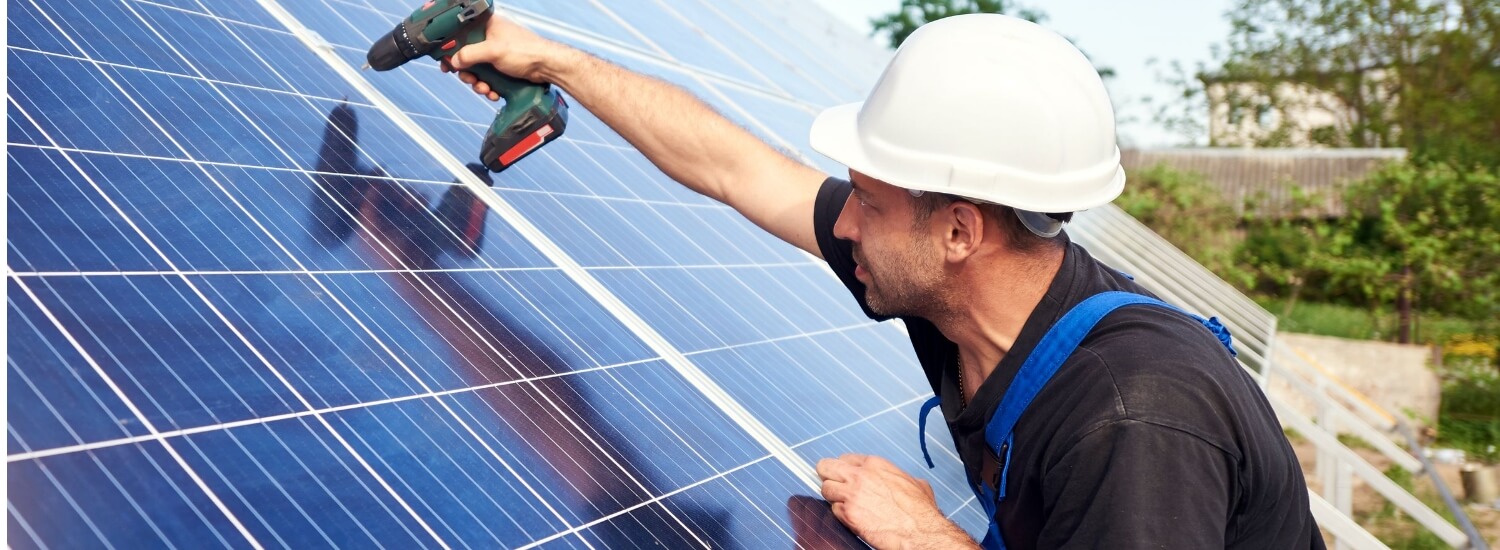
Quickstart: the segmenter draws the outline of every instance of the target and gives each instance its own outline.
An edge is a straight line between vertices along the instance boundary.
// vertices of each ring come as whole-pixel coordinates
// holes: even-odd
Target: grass
[[[1256,302],[1278,317],[1278,328],[1284,331],[1355,339],[1389,341],[1394,340],[1397,328],[1397,318],[1395,313],[1389,309],[1381,310],[1374,314],[1368,309],[1335,304],[1299,301],[1288,312],[1285,300],[1279,298],[1262,296],[1254,298]],[[1480,333],[1482,328],[1476,323],[1465,319],[1420,312],[1416,319],[1414,338],[1416,342],[1428,344],[1448,342],[1455,335]]]
[[[1385,501],[1380,508],[1365,516],[1360,523],[1374,534],[1392,550],[1434,550],[1451,548],[1446,543],[1415,520],[1398,509],[1390,501]],[[1451,522],[1456,520],[1428,482],[1417,488],[1417,475],[1396,465],[1391,465],[1385,472],[1386,476],[1400,486],[1419,498],[1425,504]]]

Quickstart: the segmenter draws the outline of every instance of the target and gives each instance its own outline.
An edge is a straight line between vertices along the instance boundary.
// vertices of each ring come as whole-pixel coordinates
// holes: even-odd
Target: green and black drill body
[[[567,123],[567,105],[558,90],[551,85],[534,83],[502,74],[486,63],[464,69],[473,73],[506,102],[486,132],[480,155],[481,163],[493,172],[500,172],[562,135]],[[484,41],[488,20],[493,14],[493,6],[489,0],[429,0],[388,34],[376,41],[367,54],[368,65],[378,71],[387,71],[424,56],[441,61],[449,58],[464,46]]]

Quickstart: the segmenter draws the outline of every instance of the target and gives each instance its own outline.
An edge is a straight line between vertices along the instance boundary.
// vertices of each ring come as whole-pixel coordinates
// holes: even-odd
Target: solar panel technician
[[[558,84],[678,182],[733,207],[762,228],[828,262],[871,318],[903,318],[977,497],[991,516],[989,531],[977,542],[940,512],[930,486],[879,457],[851,454],[818,462],[823,492],[838,519],[875,547],[1322,548],[1300,467],[1263,393],[1233,359],[1223,327],[1158,304],[1135,304],[1148,292],[1068,240],[1062,224],[1072,212],[1107,204],[1124,189],[1111,105],[1096,71],[1068,41],[1036,25],[998,14],[951,17],[922,27],[898,51],[865,102],[828,109],[812,125],[812,147],[849,168],[849,181],[827,177],[769,147],[683,90],[538,36],[500,17],[494,18],[485,41],[460,51],[448,71],[486,62],[513,76]],[[476,92],[498,99],[484,84],[459,71]]]

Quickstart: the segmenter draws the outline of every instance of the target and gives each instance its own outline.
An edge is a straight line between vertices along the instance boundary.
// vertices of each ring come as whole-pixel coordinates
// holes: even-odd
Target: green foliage
[[[1040,10],[1022,7],[1009,0],[902,0],[896,11],[870,20],[873,35],[885,34],[892,49],[896,49],[918,28],[927,23],[952,16],[977,13],[1006,14],[1037,23],[1043,23],[1047,16]],[[1102,78],[1112,78],[1115,73],[1112,68],[1095,66]]]
[[[921,25],[944,18],[959,15],[975,13],[986,13],[1009,14],[1038,23],[1046,18],[1040,11],[1020,9],[1013,3],[1007,0],[902,0],[897,11],[872,19],[871,23],[875,34],[885,33],[888,37],[892,49],[897,48]]]
[[[1259,294],[1253,297],[1257,303],[1278,316],[1278,328],[1283,331],[1364,340],[1387,340],[1396,332],[1396,315],[1391,307],[1374,309],[1331,303],[1324,301],[1305,299],[1293,303],[1287,298]],[[1470,320],[1421,311],[1417,316],[1415,341],[1424,344],[1440,344],[1450,340],[1454,335],[1471,334],[1478,330],[1478,323]]]
[[[1337,437],[1338,441],[1350,449],[1360,449],[1373,450],[1374,448],[1370,443],[1356,435],[1348,434],[1339,434]]]
[[[1439,423],[1438,444],[1464,450],[1470,457],[1492,465],[1500,461],[1500,373],[1484,362],[1461,359],[1451,360],[1442,371],[1443,384]]]
[[[1391,549],[1410,550],[1432,550],[1447,549],[1451,547],[1416,521],[1405,515],[1391,501],[1385,500],[1380,508],[1374,511],[1360,523],[1366,527]],[[1424,485],[1423,490],[1416,490],[1416,474],[1397,465],[1391,465],[1384,473],[1390,479],[1403,489],[1416,495],[1430,508],[1436,510],[1451,522],[1454,518],[1428,484]]]
[[[1283,430],[1285,436],[1290,443],[1294,444],[1298,444],[1305,441],[1305,436],[1293,428],[1288,427],[1284,427]]]
[[[1235,271],[1233,248],[1235,241],[1237,216],[1218,191],[1209,185],[1200,173],[1176,171],[1162,163],[1147,168],[1131,171],[1126,177],[1130,183],[1115,204],[1162,236],[1203,265],[1227,278],[1232,278]]]
[[[1500,227],[1500,178],[1482,168],[1463,173],[1444,165],[1391,164],[1350,188],[1347,200],[1349,211],[1312,256],[1315,267],[1325,271],[1334,287],[1372,305],[1393,303],[1401,291],[1409,292],[1420,308],[1476,319],[1493,319],[1500,310]]]
[[[1427,331],[1429,341],[1440,343],[1454,332],[1493,333],[1500,307],[1500,235],[1500,177],[1482,168],[1461,172],[1443,164],[1392,163],[1349,187],[1345,200],[1347,215],[1335,221],[1249,217],[1243,222],[1245,235],[1233,254],[1239,269],[1225,273],[1233,280],[1248,280],[1244,287],[1259,294],[1282,297],[1281,316],[1290,318],[1300,299],[1365,308],[1366,319],[1355,319],[1336,311],[1310,311],[1311,331],[1329,335],[1329,325],[1343,325],[1347,331],[1383,338],[1399,332],[1384,316],[1405,304],[1420,327],[1422,311],[1440,324]],[[1444,316],[1474,321],[1460,326],[1445,326]],[[1285,326],[1289,331],[1308,327]]]

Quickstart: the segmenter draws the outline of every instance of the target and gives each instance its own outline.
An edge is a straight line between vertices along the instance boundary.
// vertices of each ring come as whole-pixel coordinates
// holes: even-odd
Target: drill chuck
[[[370,67],[378,71],[386,71],[394,69],[412,60],[422,57],[423,53],[418,51],[412,43],[407,27],[406,21],[402,21],[389,33],[375,42],[367,53],[367,62]]]

